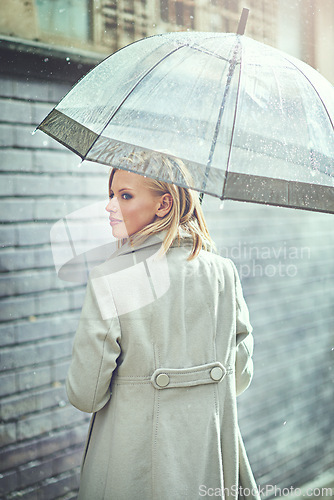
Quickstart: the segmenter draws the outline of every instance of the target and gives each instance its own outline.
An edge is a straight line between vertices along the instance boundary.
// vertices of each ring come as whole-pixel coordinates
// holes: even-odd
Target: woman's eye
[[[109,199],[112,199],[114,197],[114,193],[110,193],[109,195]]]
[[[127,193],[124,193],[123,192],[122,197],[124,200],[128,200],[132,198],[132,197],[131,195]]]

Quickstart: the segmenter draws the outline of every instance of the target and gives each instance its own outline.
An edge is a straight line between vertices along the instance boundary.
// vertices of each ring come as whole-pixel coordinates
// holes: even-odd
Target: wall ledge
[[[96,65],[104,59],[104,55],[100,53],[48,44],[8,36],[0,35],[0,73],[11,76],[15,75],[27,78],[48,79],[55,81],[74,83]]]

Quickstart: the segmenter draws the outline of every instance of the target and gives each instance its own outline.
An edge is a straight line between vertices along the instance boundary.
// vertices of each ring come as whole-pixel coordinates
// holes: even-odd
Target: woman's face
[[[109,218],[112,229],[113,236],[118,239],[127,238],[133,235],[155,220],[156,217],[162,217],[171,209],[171,197],[168,193],[162,196],[156,196],[148,189],[146,179],[142,176],[134,173],[121,170],[116,170],[112,179],[109,203],[107,204],[106,209],[109,213]]]

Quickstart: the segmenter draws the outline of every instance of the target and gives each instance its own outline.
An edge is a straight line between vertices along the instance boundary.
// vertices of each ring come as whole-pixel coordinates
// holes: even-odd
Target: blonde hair
[[[164,176],[171,180],[168,182],[148,177],[145,177],[147,187],[155,196],[161,196],[167,193],[171,195],[173,203],[169,212],[162,218],[158,218],[130,237],[131,243],[135,245],[143,241],[150,235],[164,230],[168,230],[162,246],[162,252],[166,253],[176,238],[179,244],[182,237],[180,233],[180,229],[192,237],[193,243],[192,247],[188,260],[195,258],[199,253],[202,248],[211,251],[215,249],[215,245],[211,238],[206,224],[198,193],[186,187],[181,187],[171,182],[176,180],[186,186],[191,185],[192,181],[191,177],[185,165],[181,160],[153,153],[139,152],[141,153],[131,153],[128,157],[118,158],[121,165],[125,160],[129,171],[139,174],[142,167],[146,165],[159,164],[159,173],[163,172]],[[118,168],[113,167],[110,173],[109,180],[109,195],[113,177]]]

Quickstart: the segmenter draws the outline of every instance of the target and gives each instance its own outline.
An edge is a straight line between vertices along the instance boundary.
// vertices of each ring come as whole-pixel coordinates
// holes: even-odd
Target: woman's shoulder
[[[215,270],[219,274],[223,274],[232,278],[236,272],[236,266],[230,258],[223,257],[213,250],[213,251],[202,249],[195,258],[187,262],[193,262],[196,266],[196,261]],[[173,244],[167,253],[170,263],[174,262],[179,264],[187,260],[192,244],[188,237],[187,239],[183,239],[178,243]]]
[[[200,259],[201,257],[205,259],[213,265],[225,272],[234,274],[235,270],[235,265],[231,259],[226,257],[224,257],[214,251],[212,251],[202,250],[199,255]]]

